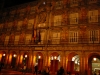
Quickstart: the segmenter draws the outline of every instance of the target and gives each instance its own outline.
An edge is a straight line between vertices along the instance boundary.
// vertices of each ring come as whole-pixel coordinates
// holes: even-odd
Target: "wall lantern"
[[[6,54],[3,54],[4,57]]]

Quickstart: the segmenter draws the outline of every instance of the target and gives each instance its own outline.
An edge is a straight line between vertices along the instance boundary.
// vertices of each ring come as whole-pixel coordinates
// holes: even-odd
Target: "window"
[[[52,39],[52,44],[59,44],[60,42],[60,32],[53,32]]]
[[[70,5],[73,6],[77,6],[78,2],[78,0],[70,0]]]
[[[93,10],[88,12],[89,23],[94,22],[98,22],[98,10]]]
[[[94,31],[89,31],[89,43],[99,43],[99,30],[92,30]]]
[[[98,2],[96,1],[98,0],[89,0],[89,4],[94,3]]]
[[[40,24],[39,23],[38,27],[45,27],[47,25],[44,23]]]
[[[14,44],[17,45],[19,41],[19,35],[16,35],[15,38]]]
[[[19,21],[18,23],[17,30],[21,30],[22,22],[23,21]]]
[[[25,10],[24,8],[20,10],[20,16],[24,16]]]
[[[7,24],[9,25],[8,26],[7,31],[10,31],[12,27],[12,22],[11,22]]]
[[[56,9],[61,9],[62,7],[62,3],[64,2],[60,1],[57,1],[56,4]]]
[[[70,31],[69,34],[69,43],[78,43],[78,32],[72,31]]]
[[[31,34],[26,34],[26,40],[25,44],[29,44],[31,40],[32,36]]]
[[[0,30],[1,32],[3,28],[3,24],[0,24]]]
[[[6,35],[4,44],[7,45],[9,40],[9,36],[7,36]]]
[[[46,31],[42,31],[41,34],[41,44],[43,44],[45,40],[45,37],[48,36],[44,34],[46,34]]]
[[[61,24],[62,19],[62,15],[56,15],[58,16],[54,16],[54,26],[60,26]]]
[[[70,24],[78,24],[78,13],[73,13],[71,14],[70,15]]]
[[[31,15],[35,13],[35,7],[31,7],[30,13]]]
[[[29,20],[28,24],[28,28],[26,29],[32,29],[33,28],[34,20],[35,19],[30,19],[32,20]]]

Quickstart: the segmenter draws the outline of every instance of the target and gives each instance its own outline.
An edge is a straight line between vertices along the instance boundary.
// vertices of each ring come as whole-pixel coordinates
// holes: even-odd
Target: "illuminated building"
[[[100,56],[100,23],[100,19],[99,17],[100,13],[100,9],[99,0],[47,0],[41,0],[43,1],[39,1],[31,2],[3,9],[1,12],[2,14],[0,20],[0,60],[5,63],[5,68],[7,68],[20,69],[20,68],[23,63],[24,62],[30,72],[36,64],[37,65],[38,65],[40,71],[45,66],[49,66],[50,68],[51,73],[57,72],[56,71],[60,68],[58,67],[63,66],[66,72],[77,73],[81,74],[82,75],[91,75],[92,71],[97,70],[97,72],[100,68],[99,66],[94,67],[94,64],[98,64],[100,61],[99,62]],[[92,59],[95,58],[95,60]]]

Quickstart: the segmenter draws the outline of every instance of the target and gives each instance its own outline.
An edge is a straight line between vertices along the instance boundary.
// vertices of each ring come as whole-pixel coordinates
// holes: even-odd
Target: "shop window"
[[[98,22],[98,10],[91,10],[93,11],[89,11],[88,14],[89,23],[94,22]]]

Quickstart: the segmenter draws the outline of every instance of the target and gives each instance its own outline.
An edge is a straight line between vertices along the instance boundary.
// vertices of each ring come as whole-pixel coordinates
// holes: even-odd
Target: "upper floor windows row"
[[[55,6],[57,6],[54,8],[59,9],[60,9],[64,6],[62,5],[68,3],[66,4],[70,4],[71,8],[73,6],[78,6],[79,5],[81,1],[79,0],[71,0],[67,1],[69,0],[63,1],[59,0],[61,1],[57,1]],[[87,0],[88,5],[89,4],[93,3],[97,3],[99,1],[97,0]],[[84,0],[83,1],[84,3]],[[65,2],[65,3],[64,4],[64,2]]]
[[[100,42],[99,38],[100,40],[99,30],[90,30],[86,32],[88,33],[85,34],[80,34],[80,32],[78,31],[72,31],[64,32],[60,31],[62,32],[58,31],[50,31],[49,35],[47,32],[47,30],[42,30],[44,31],[38,30],[33,30],[35,31],[31,34],[32,33],[28,34],[22,33],[18,35],[18,34],[11,33],[10,35],[3,35],[5,34],[0,35],[0,42],[6,44],[10,43],[9,44],[15,43],[13,44],[19,44],[17,43],[22,44],[28,44],[32,43],[35,44],[33,43],[38,44],[45,44],[46,42],[47,40],[49,45],[50,44],[59,44],[64,42],[68,44],[68,43],[71,44],[86,43],[100,43]],[[48,36],[48,40],[47,39],[47,35]],[[85,35],[87,34],[88,36]]]
[[[10,29],[17,30],[21,30],[22,28],[27,29],[33,29],[34,23],[34,19],[27,20],[27,18],[26,18],[22,21],[18,21],[16,20],[12,22],[5,22],[4,24],[0,24],[0,30],[5,29],[8,31],[12,30]]]
[[[59,25],[57,26],[61,25],[61,23],[65,20],[67,22],[69,18],[69,24],[78,24],[80,20],[79,14],[80,13],[70,13],[68,17],[68,15],[63,16],[68,18],[63,18],[62,15],[58,15],[54,16],[54,26],[56,26]],[[99,14],[98,16],[98,10],[90,10],[92,11],[88,11],[87,15],[88,15],[87,19],[89,23],[91,23],[98,22],[99,16],[98,18]],[[83,18],[81,19],[82,21],[86,21],[86,15],[81,17]]]

